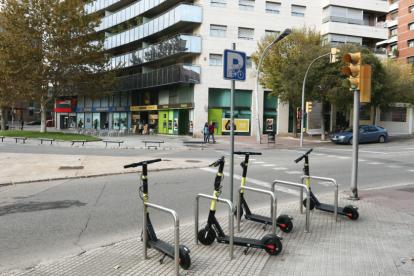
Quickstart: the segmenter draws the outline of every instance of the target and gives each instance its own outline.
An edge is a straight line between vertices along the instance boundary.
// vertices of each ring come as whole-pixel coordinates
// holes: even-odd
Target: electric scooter
[[[262,228],[265,230],[268,225],[272,225],[272,218],[270,217],[263,216],[252,214],[250,210],[244,197],[244,190],[241,190],[241,206],[242,208],[239,213],[241,219],[243,213],[243,209],[245,213],[245,219],[255,221],[266,225]],[[289,233],[293,228],[292,217],[288,215],[282,214],[277,218],[276,222],[276,226],[280,228],[284,232]],[[240,163],[241,168],[242,167],[243,171],[241,183],[241,186],[245,186],[249,157],[251,155],[260,155],[263,153],[247,152],[234,152],[234,154],[241,155],[245,155],[245,160]],[[235,214],[237,217],[237,208]]]
[[[148,248],[154,247],[153,248],[159,251],[163,254],[163,258],[159,260],[161,265],[167,255],[169,257],[174,260],[174,246],[163,241],[157,238],[149,216],[149,209],[147,206],[146,210],[148,226],[146,230],[148,233],[148,240],[147,244]],[[144,203],[148,203],[149,196],[148,195],[148,176],[147,165],[153,163],[162,161],[159,159],[155,159],[153,160],[148,160],[137,163],[133,163],[128,165],[125,165],[124,168],[131,168],[139,166],[142,166],[142,176],[141,174],[142,186],[139,188],[140,192],[140,196]],[[188,269],[191,264],[191,260],[189,255],[190,251],[186,246],[180,244],[179,249],[179,263],[182,269]],[[141,234],[141,242],[143,240]]]
[[[316,197],[311,190],[310,209],[311,210],[315,209],[327,212],[334,213],[334,206],[328,204],[320,203]],[[358,208],[355,206],[351,205],[347,205],[344,207],[340,207],[338,206],[337,212],[338,214],[346,216],[352,220],[357,220],[359,217]],[[310,148],[310,150],[300,157],[293,162],[297,163],[300,161],[304,158],[305,158],[304,168],[303,169],[304,173],[306,176],[310,176],[309,169],[309,159],[308,155],[314,150]],[[309,189],[311,189],[310,184],[310,179],[306,177],[306,184]],[[306,209],[306,200],[307,202],[306,198],[303,202],[303,204]]]
[[[211,245],[217,238],[217,242],[229,244],[231,238],[224,233],[215,216],[217,200],[212,200],[211,206],[206,227],[198,232],[198,240],[204,245]],[[243,254],[247,255],[248,250],[251,248],[257,248],[264,249],[269,255],[276,255],[280,253],[282,249],[282,245],[281,241],[283,238],[277,235],[271,234],[267,234],[261,239],[262,240],[238,237],[234,237],[234,245],[246,247]],[[225,161],[223,156],[209,166],[219,167],[218,172],[215,178],[214,187],[214,192],[213,196],[218,198],[221,192],[221,181],[224,179],[223,172]]]

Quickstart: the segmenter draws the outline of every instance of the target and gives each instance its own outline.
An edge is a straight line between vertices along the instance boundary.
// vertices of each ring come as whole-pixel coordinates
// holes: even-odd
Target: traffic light
[[[297,119],[301,119],[301,108],[299,107],[297,107]]]
[[[363,103],[370,103],[371,101],[371,67],[370,65],[366,65],[361,67],[361,81],[360,88],[361,86],[360,93],[360,102]]]
[[[331,48],[331,53],[330,58],[331,56],[330,63],[334,63],[338,61],[338,60],[337,56],[340,51],[339,49],[335,48]]]
[[[312,112],[312,102],[306,102],[306,113],[308,113]]]
[[[343,60],[345,62],[350,64],[343,69],[343,74],[349,75],[350,77],[349,79],[345,79],[342,84],[342,86],[347,87],[352,91],[356,90],[360,90],[361,76],[361,54],[360,52],[358,53],[349,53],[344,55]]]

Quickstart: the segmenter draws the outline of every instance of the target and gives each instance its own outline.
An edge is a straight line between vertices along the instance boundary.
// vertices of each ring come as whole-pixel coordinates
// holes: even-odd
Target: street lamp
[[[255,84],[255,93],[256,103],[256,107],[257,135],[257,144],[261,144],[260,124],[259,116],[259,112],[258,93],[258,82],[260,67],[263,59],[268,50],[276,43],[291,33],[291,29],[285,29],[282,34],[281,34],[270,44],[267,47],[263,52],[258,64],[256,77]]]

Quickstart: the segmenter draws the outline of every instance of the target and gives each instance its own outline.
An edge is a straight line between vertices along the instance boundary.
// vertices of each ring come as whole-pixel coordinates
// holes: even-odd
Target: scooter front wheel
[[[353,209],[349,210],[350,211],[346,210],[351,214],[347,216],[352,220],[357,220],[359,218],[359,214],[357,210],[354,210]]]
[[[205,229],[201,229],[198,233],[198,240],[204,245],[211,245],[214,241],[216,238],[216,234],[213,229],[210,228],[208,231],[204,228]]]
[[[274,235],[266,235],[266,236],[262,238],[261,243],[266,246],[265,249],[266,253],[267,253],[270,255],[278,255],[282,250],[282,244],[280,240],[274,237]]]
[[[179,250],[179,263],[181,267],[182,268],[186,270],[191,266],[191,259],[188,252],[187,252],[181,248]]]
[[[311,197],[310,200],[310,210],[313,210],[315,205],[315,203],[313,199]],[[306,209],[307,206],[307,199],[304,199],[303,204]]]
[[[287,233],[291,232],[293,228],[293,224],[291,220],[287,218],[282,218],[278,220],[277,223],[279,227],[283,232]]]

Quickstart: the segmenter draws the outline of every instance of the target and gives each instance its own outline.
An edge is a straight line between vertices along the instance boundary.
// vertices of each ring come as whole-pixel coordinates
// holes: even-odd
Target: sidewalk
[[[243,252],[245,248],[235,247],[233,260],[229,260],[228,245],[214,243],[210,246],[194,245],[194,224],[180,225],[180,243],[189,247],[192,264],[189,270],[180,270],[180,275],[328,275],[414,275],[414,218],[411,211],[404,206],[411,206],[414,199],[414,185],[410,185],[372,191],[360,191],[361,201],[349,201],[344,193],[340,195],[339,206],[353,204],[359,207],[360,218],[355,221],[340,216],[338,222],[334,222],[331,214],[318,211],[311,211],[310,229],[312,233],[304,233],[305,215],[299,214],[298,201],[278,206],[278,215],[285,213],[294,217],[294,230],[287,234],[277,230],[278,234],[284,237],[282,252],[276,256],[270,256],[262,250],[250,249],[246,256]],[[2,275],[7,276],[37,275],[45,276],[68,275],[72,276],[81,275],[96,276],[115,275],[173,275],[174,268],[172,260],[167,257],[161,266],[158,260],[163,256],[153,249],[148,249],[148,260],[142,260],[142,244],[139,237],[138,238],[95,249],[82,254],[42,264],[26,271],[14,271]],[[259,239],[271,231],[269,227],[264,231],[261,224],[243,220],[241,224],[242,232],[235,235]],[[160,239],[173,243],[173,229],[156,232]],[[333,204],[333,195],[318,196],[322,202]],[[206,210],[200,210],[200,229],[205,224]],[[218,219],[224,231],[227,232],[227,217]],[[269,215],[269,209],[260,209],[253,212],[264,215]],[[403,201],[399,204],[393,204],[398,201]],[[221,205],[217,208],[228,208]],[[139,236],[140,229],[136,229]]]

